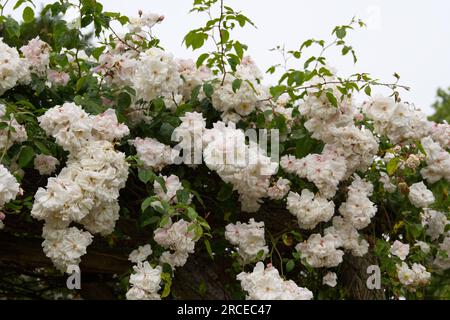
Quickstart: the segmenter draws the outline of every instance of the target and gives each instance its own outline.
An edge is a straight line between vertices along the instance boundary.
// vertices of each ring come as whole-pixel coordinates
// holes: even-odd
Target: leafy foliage
[[[200,53],[195,63],[197,68],[208,67],[214,77],[195,86],[180,102],[160,94],[146,102],[130,84],[111,81],[122,71],[120,63],[108,65],[109,52],[128,54],[139,57],[152,49],[161,48],[159,39],[149,31],[145,33],[131,29],[123,35],[113,30],[114,22],[126,27],[131,19],[116,12],[105,12],[101,3],[95,0],[82,0],[76,3],[60,0],[46,6],[38,13],[31,0],[18,0],[12,9],[22,11],[22,22],[5,15],[6,3],[0,4],[0,36],[7,45],[19,49],[37,36],[50,46],[49,70],[67,75],[67,83],[50,83],[44,75],[32,74],[29,84],[20,83],[0,95],[0,104],[6,105],[6,116],[0,123],[0,129],[8,140],[14,132],[13,118],[26,129],[28,139],[2,150],[1,161],[21,183],[24,193],[3,208],[8,220],[4,231],[18,237],[39,238],[41,231],[30,217],[34,194],[48,182],[34,169],[34,161],[38,155],[51,155],[60,161],[59,170],[65,166],[69,154],[39,127],[39,117],[53,107],[72,101],[90,114],[97,115],[112,107],[119,121],[130,127],[130,134],[115,145],[117,149],[126,154],[130,169],[127,184],[120,194],[120,219],[114,232],[102,238],[96,238],[96,245],[120,252],[122,259],[139,245],[150,243],[154,251],[149,261],[156,266],[165,249],[152,239],[154,230],[168,226],[174,221],[187,221],[197,243],[195,255],[189,259],[204,258],[219,267],[227,283],[227,297],[244,298],[245,294],[235,280],[238,273],[251,271],[250,267],[238,263],[238,254],[224,238],[225,225],[251,217],[239,208],[240,196],[233,184],[224,182],[220,176],[204,164],[195,166],[170,164],[159,172],[144,165],[129,140],[139,137],[152,138],[171,147],[176,145],[171,139],[174,131],[188,112],[202,113],[208,129],[221,119],[221,114],[213,104],[215,94],[224,84],[227,75],[232,75],[230,94],[238,94],[250,86],[250,93],[256,93],[259,80],[252,82],[238,76],[238,69],[246,57],[247,45],[233,38],[236,29],[256,26],[247,16],[226,5],[223,0],[195,0],[191,12],[208,18],[203,25],[188,32],[184,38],[184,46]],[[299,159],[322,152],[326,144],[308,130],[300,106],[311,93],[317,98],[325,97],[330,108],[338,111],[344,100],[358,93],[370,98],[374,87],[380,86],[390,88],[395,101],[400,102],[400,89],[410,89],[399,83],[400,75],[394,74],[394,83],[385,83],[364,72],[339,78],[328,64],[326,52],[334,48],[357,63],[356,51],[347,39],[350,32],[365,25],[361,20],[353,19],[347,24],[338,26],[331,31],[332,41],[311,38],[301,42],[295,50],[286,50],[282,45],[273,49],[281,54],[284,61],[268,68],[267,73],[282,72],[279,81],[268,89],[268,95],[257,100],[254,104],[267,103],[267,108],[256,108],[236,122],[236,128],[277,129],[280,135],[279,151],[282,156],[290,155]],[[449,270],[433,273],[431,285],[414,291],[406,288],[399,282],[396,266],[402,261],[390,252],[390,239],[399,238],[411,244],[409,262],[427,265],[440,250],[435,243],[427,254],[412,245],[418,241],[432,242],[420,220],[421,210],[413,206],[408,199],[408,186],[423,180],[420,173],[426,164],[422,161],[414,169],[405,165],[411,155],[426,154],[419,140],[403,145],[393,143],[385,135],[379,135],[379,151],[367,172],[355,171],[357,176],[364,177],[375,186],[371,200],[378,205],[378,212],[371,225],[361,233],[370,245],[371,254],[381,267],[382,283],[386,298],[449,298]],[[318,299],[354,298],[350,288],[341,282],[337,288],[325,287],[322,282],[327,269],[311,267],[294,248],[312,234],[322,232],[327,222],[311,230],[300,230],[296,221],[287,211],[284,199],[265,199],[264,205],[254,216],[266,222],[267,255],[259,251],[256,258],[276,266],[282,276],[310,289]],[[429,185],[436,199],[429,209],[449,213],[448,182],[442,180]],[[177,298],[175,271],[169,264],[163,263],[161,277],[161,297]],[[320,190],[312,181],[281,169],[269,182],[274,184],[278,178],[288,178],[292,190]],[[439,89],[439,101],[435,103],[436,114],[431,119],[437,121],[450,120],[449,94]],[[177,175],[182,187],[170,200],[158,198],[156,189],[169,190],[162,175]],[[129,269],[109,281],[114,283],[116,295],[121,299],[128,288]],[[350,180],[349,176],[341,182],[333,200],[337,210],[345,201]],[[381,181],[381,173],[386,173],[399,190],[392,193],[387,192]],[[375,132],[373,121],[361,114],[356,126]],[[290,118],[281,112],[277,104],[288,96],[284,108],[293,109]],[[80,17],[69,23],[65,17],[69,9],[76,9]],[[201,297],[208,298],[207,286],[202,282],[195,287]],[[0,293],[11,294],[12,288],[0,285]],[[145,120],[136,123],[131,116],[137,113]],[[352,262],[345,261],[344,266],[332,269],[338,273]],[[308,53],[314,46],[321,54],[312,56]],[[381,159],[389,154],[394,154],[387,162]],[[205,51],[211,42],[213,51]]]

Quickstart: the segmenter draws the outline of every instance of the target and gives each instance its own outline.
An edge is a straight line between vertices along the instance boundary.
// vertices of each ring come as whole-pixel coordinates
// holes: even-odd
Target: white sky
[[[352,32],[348,42],[355,48],[359,61],[355,67],[350,57],[341,58],[339,51],[329,51],[329,60],[341,75],[349,75],[355,72],[367,72],[384,81],[393,82],[392,74],[397,71],[401,76],[401,83],[413,87],[410,92],[401,95],[404,100],[414,103],[428,113],[432,112],[430,105],[435,101],[435,94],[438,87],[446,88],[450,86],[450,1],[436,0],[421,1],[395,0],[372,0],[368,1],[354,0],[307,0],[225,0],[225,3],[243,12],[257,24],[257,29],[248,28],[236,34],[236,38],[249,45],[249,53],[263,71],[273,64],[281,62],[280,57],[268,49],[284,44],[290,49],[298,48],[300,43],[311,37],[328,40],[332,39],[330,33],[334,26],[345,24],[354,16],[362,19],[368,24],[367,28]],[[194,58],[200,53],[187,50],[182,46],[182,40],[187,31],[203,25],[204,18],[188,12],[194,0],[130,0],[120,1],[102,0],[105,10],[117,11],[129,16],[137,15],[138,10],[163,14],[166,19],[153,30],[162,42],[162,46],[180,58],[190,57]],[[41,0],[34,3],[48,3],[53,1]]]

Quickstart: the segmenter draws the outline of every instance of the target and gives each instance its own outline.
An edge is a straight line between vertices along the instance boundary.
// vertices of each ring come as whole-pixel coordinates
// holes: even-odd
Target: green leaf
[[[233,71],[237,71],[236,70],[237,65],[239,65],[240,61],[239,57],[231,53],[227,55],[227,60],[230,66]]]
[[[265,255],[265,254],[264,250],[260,250],[260,252],[259,250],[255,259],[256,261],[261,260],[262,260],[262,259]]]
[[[318,142],[306,135],[303,139],[297,140],[296,145],[295,152],[295,156],[298,158],[302,158],[308,155],[313,150],[314,146],[317,146]]]
[[[263,128],[265,124],[265,117],[264,113],[259,113],[257,116],[256,123],[258,127],[259,128]]]
[[[157,181],[163,189],[164,192],[167,192],[167,189],[164,178],[161,176],[156,176],[155,179],[155,181]]]
[[[144,212],[147,208],[151,206],[151,203],[155,201],[155,198],[152,196],[147,198],[142,202],[141,207],[142,212]]]
[[[126,109],[127,108],[131,105],[132,99],[131,101],[131,96],[126,92],[121,92],[118,97],[117,102],[117,106],[122,110]]]
[[[247,18],[245,16],[241,15],[237,15],[235,18],[238,22],[240,26],[240,27],[244,27],[247,20],[246,20]]]
[[[411,223],[409,224],[407,224],[406,230],[413,238],[414,239],[419,239],[423,231],[423,227],[421,224]]]
[[[7,34],[12,38],[19,38],[20,34],[20,26],[17,21],[10,17],[7,17],[4,23],[4,27],[6,31]]]
[[[222,184],[221,188],[218,193],[217,195],[217,199],[220,201],[225,201],[231,197],[233,192],[233,187],[231,184],[227,183],[228,184]]]
[[[291,259],[287,261],[286,266],[286,271],[289,272],[293,270],[295,266],[295,264],[294,260]]]
[[[419,141],[417,141],[416,144],[419,151],[426,156],[427,154],[424,148],[423,147],[422,143]]]
[[[191,190],[191,192],[203,208],[206,208],[204,203],[201,197],[197,191],[193,190]]]
[[[195,239],[198,239],[202,237],[203,233],[203,228],[200,226],[196,224],[194,224],[194,229]]]
[[[273,66],[269,67],[266,71],[266,73],[273,74],[276,70],[276,66]]]
[[[301,259],[301,254],[298,252],[292,252],[292,257],[293,255],[294,259],[299,260]]]
[[[371,96],[371,87],[368,85],[367,85],[364,90],[364,92],[367,94],[365,95]]]
[[[97,60],[98,60],[100,56],[103,52],[105,50],[106,46],[102,46],[95,48],[92,52],[92,56]]]
[[[170,217],[169,215],[165,215],[165,217],[164,215],[160,221],[159,226],[159,227],[163,228],[164,227],[170,222]]]
[[[39,141],[34,141],[34,143],[36,146],[41,152],[42,153],[46,155],[50,155],[51,153],[50,151],[44,143]]]
[[[279,86],[274,86],[270,88],[270,92],[272,96],[275,100],[286,91],[286,86],[282,85],[277,85]]]
[[[187,211],[187,215],[191,221],[196,221],[198,216],[198,214],[192,207],[188,207]]]
[[[33,21],[34,19],[34,14],[35,16],[33,9],[31,7],[27,6],[23,11],[22,16],[25,23],[29,23]]]
[[[304,41],[301,46],[300,48],[300,52],[303,48],[307,48],[309,47],[313,44],[314,40],[313,39],[309,39],[305,41]]]
[[[243,58],[244,50],[244,49],[241,43],[237,41],[233,44],[233,46],[238,57],[241,59]]]
[[[204,53],[202,54],[198,57],[198,58],[196,62],[196,66],[198,69],[209,56],[209,53]]]
[[[356,54],[354,50],[351,50],[352,55],[354,63],[356,63],[358,60]]]
[[[158,216],[154,215],[152,216],[151,216],[142,220],[142,222],[140,224],[141,227],[144,227],[148,225],[154,224],[159,221],[160,218]]]
[[[305,79],[305,73],[300,71],[295,71],[293,74],[293,80],[296,84],[298,86],[302,85],[304,83]]]
[[[304,139],[302,138],[306,137],[306,132],[302,129],[297,129],[293,131],[292,131],[290,135],[290,139],[295,140]]]
[[[138,176],[139,180],[146,184],[147,183],[150,181],[152,181],[155,179],[155,175],[151,169],[140,169],[138,173]]]
[[[159,132],[164,140],[168,141],[167,142],[171,141],[172,134],[175,128],[174,126],[169,123],[165,122],[161,125]]]
[[[232,89],[235,94],[240,88],[242,83],[242,80],[240,79],[235,79],[232,83]]]
[[[188,214],[189,219],[191,219],[191,221],[196,221],[198,217],[198,215],[197,211],[195,211],[192,207],[188,207],[187,212],[187,216]]]
[[[165,105],[164,100],[160,98],[155,98],[157,99],[153,99],[151,103],[155,112],[159,113],[163,111],[165,109]]]
[[[329,101],[333,106],[337,108],[338,106],[337,98],[335,96],[332,92],[328,91],[327,93],[326,91],[326,96]]]
[[[393,158],[388,162],[386,166],[386,170],[389,176],[392,176],[396,171],[398,167],[400,161],[399,158]]]
[[[121,16],[116,19],[122,24],[120,25],[124,25],[128,23],[129,23],[130,20],[129,19],[127,16]]]
[[[187,48],[192,47],[193,50],[195,50],[202,47],[204,43],[208,38],[208,34],[207,34],[200,30],[192,30],[185,36],[184,41],[186,45]]]
[[[281,134],[283,134],[287,129],[286,122],[286,118],[282,115],[280,116],[275,117],[273,121],[274,121],[276,128],[280,130]]]
[[[200,216],[197,217],[197,221],[204,229],[209,230],[211,230],[211,228],[207,221],[203,218]]]
[[[324,67],[321,67],[319,70],[319,74],[323,76],[333,76],[333,73],[331,71]]]
[[[210,243],[208,239],[205,239],[204,241],[205,247],[208,253],[212,260],[214,260],[214,256],[213,253]]]
[[[301,52],[299,51],[296,51],[292,52],[293,57],[297,59],[300,59],[301,55]]]
[[[13,10],[15,10],[20,7],[23,3],[27,2],[29,0],[18,0],[15,5],[14,4]]]
[[[305,61],[304,65],[304,69],[307,69],[312,62],[316,60],[316,57],[313,56],[309,58]]]
[[[345,37],[347,33],[345,28],[343,27],[338,27],[336,30],[336,34],[337,38],[341,39],[345,38]]]
[[[187,204],[190,198],[189,192],[184,189],[180,189],[182,190],[177,190],[176,194],[177,200],[178,203]]]
[[[223,29],[222,28],[220,35],[221,43],[225,44],[229,39],[230,35],[228,31]]]
[[[87,87],[87,77],[82,77],[80,78],[79,78],[76,84],[76,91],[78,92]]]
[[[153,209],[159,213],[163,215],[167,213],[168,209],[168,204],[165,202],[164,201],[162,202],[157,199],[157,197],[155,197],[155,202],[156,202],[154,206],[152,206]]]
[[[161,298],[163,298],[167,297],[170,293],[172,281],[171,277],[168,277],[165,283],[163,291],[161,294]]]
[[[20,154],[19,153],[18,163],[21,168],[23,168],[29,164],[34,157],[35,156],[35,152],[33,148],[29,146],[26,146],[22,148]]]
[[[64,68],[64,67],[68,65],[69,62],[68,59],[67,55],[63,54],[56,54],[50,57],[55,60],[55,63]]]
[[[342,48],[342,55],[347,55],[350,51],[352,48],[353,47],[345,46]]]
[[[203,86],[203,90],[206,96],[209,98],[211,97],[214,91],[214,89],[212,85],[210,84],[212,83],[205,83]]]

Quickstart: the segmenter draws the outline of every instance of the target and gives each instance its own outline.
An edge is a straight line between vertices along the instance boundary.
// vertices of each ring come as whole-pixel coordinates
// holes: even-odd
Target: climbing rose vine
[[[231,36],[236,29],[255,26],[249,18],[218,0],[195,0],[191,12],[205,18],[205,24],[188,32],[182,43],[199,54],[195,61],[174,56],[163,48],[164,40],[157,39],[157,26],[165,21],[163,15],[140,11],[133,17],[105,11],[97,0],[60,1],[47,5],[36,15],[32,1],[20,0],[14,4],[3,1],[0,5],[0,227],[2,234],[41,242],[43,253],[53,266],[45,266],[46,272],[60,276],[80,266],[83,280],[85,258],[99,247],[129,261],[126,268],[110,277],[117,297],[129,299],[159,299],[185,297],[183,292],[191,290],[207,299],[214,285],[192,275],[194,287],[178,291],[177,278],[189,264],[201,259],[202,267],[218,271],[225,298],[306,300],[356,298],[355,277],[377,298],[450,298],[450,228],[449,223],[450,125],[429,121],[416,105],[401,99],[401,90],[409,90],[395,73],[393,83],[382,82],[363,72],[344,77],[328,65],[327,52],[335,49],[357,62],[356,50],[347,42],[347,34],[365,23],[356,19],[331,31],[331,40],[308,39],[291,51],[279,46],[272,50],[281,54],[283,61],[270,67],[265,73],[280,75],[279,81],[270,86],[253,59],[246,54],[247,46]],[[378,269],[379,287],[369,289],[368,266]],[[16,21],[6,13],[21,9],[23,21]],[[8,296],[13,293],[0,286],[0,294]]]

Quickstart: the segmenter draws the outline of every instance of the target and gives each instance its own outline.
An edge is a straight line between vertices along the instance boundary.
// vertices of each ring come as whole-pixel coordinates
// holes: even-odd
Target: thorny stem
[[[374,81],[356,80],[351,80],[347,82],[360,83],[362,82],[377,86],[384,86],[394,90],[394,89],[399,88],[409,91],[411,88],[407,86],[403,85],[400,85],[396,83],[383,83]],[[288,89],[299,90],[305,90],[315,88],[319,88],[322,86],[329,84],[342,84],[346,82],[347,81],[323,81],[325,82],[309,85],[307,86],[291,87]],[[272,101],[273,97],[271,96],[270,97],[263,99],[257,101],[261,102],[268,101]],[[283,92],[283,93],[287,92],[287,89]]]
[[[175,95],[173,91],[172,93],[172,99],[174,103],[177,108],[179,107],[179,105],[176,100],[175,97]]]
[[[338,43],[339,39],[340,38],[336,38],[333,42],[322,48],[321,52],[320,52],[319,56],[316,60],[316,63],[314,69],[317,69],[320,57],[321,58],[322,58],[326,50],[327,50],[331,47]],[[356,22],[353,17],[351,23],[350,21],[349,26],[351,26]]]
[[[126,42],[126,41],[119,37],[117,33],[110,27],[109,28],[109,29],[114,35],[117,39],[119,41],[125,45],[129,48],[135,51],[140,54],[141,52],[140,50]]]
[[[222,29],[221,26],[223,18],[223,11],[224,7],[223,0],[221,0],[220,3],[220,16],[218,24],[218,27],[220,39],[220,54],[222,69],[223,75],[221,85],[223,85],[225,80],[226,74],[226,72],[224,60],[224,50],[225,52],[223,41]]]
[[[211,39],[212,38],[215,45],[218,50],[220,51],[220,46],[216,39],[215,35],[214,28],[213,28],[210,34]],[[211,13],[211,9],[209,7],[207,14],[208,12],[209,19],[212,20],[213,20]],[[221,62],[222,67],[223,69],[223,65]]]
[[[4,162],[3,161],[4,156],[5,156],[8,149],[8,146],[11,134],[11,129],[13,117],[11,116],[10,115],[10,119],[8,127],[7,137],[4,150],[3,151],[0,159],[0,163]]]
[[[338,39],[335,39],[333,42],[326,46],[322,48],[321,52],[320,52],[319,56],[316,60],[315,66],[314,69],[317,69],[320,58],[322,58],[326,50],[328,49],[337,43]]]
[[[77,65],[78,71],[78,76],[80,79],[82,75],[81,74],[81,66],[79,62],[78,56],[79,50],[79,48],[77,48],[75,54],[75,60]]]
[[[382,206],[383,210],[384,213],[388,223],[389,229],[390,230],[392,230],[392,224],[390,219],[389,214],[386,209],[385,206]]]
[[[2,5],[1,6],[0,15],[3,16],[4,9],[8,3],[9,1],[10,0],[6,0],[4,4]]]
[[[289,59],[286,54],[286,52],[285,45],[283,45],[281,49],[281,47],[277,47],[273,49],[271,49],[271,51],[275,51],[279,53],[281,56],[283,60],[283,64],[277,64],[276,67],[283,67],[284,71],[287,72],[288,72],[288,69],[287,64],[289,60]]]
[[[275,250],[279,259],[280,259],[280,268],[281,276],[284,277],[283,266],[283,262],[282,257],[279,251],[276,246],[277,243],[279,238],[275,239],[269,230],[268,233],[272,244],[272,248],[270,252],[270,255],[271,263],[273,263],[272,260],[273,251]]]
[[[283,47],[281,54],[282,52],[283,63],[283,67],[286,73],[288,71],[287,62],[288,64],[288,59],[290,59],[286,56],[286,52],[284,44]]]
[[[362,83],[360,82],[368,83],[372,85],[384,86],[393,89],[398,88],[396,87],[401,88],[407,91],[409,91],[411,88],[407,86],[394,83],[383,83],[375,81],[369,82],[371,81],[359,80],[351,80],[348,82]],[[341,84],[345,82],[346,81],[324,81],[323,83],[319,84],[301,87],[294,87],[294,89],[301,90],[319,86],[329,84]]]

